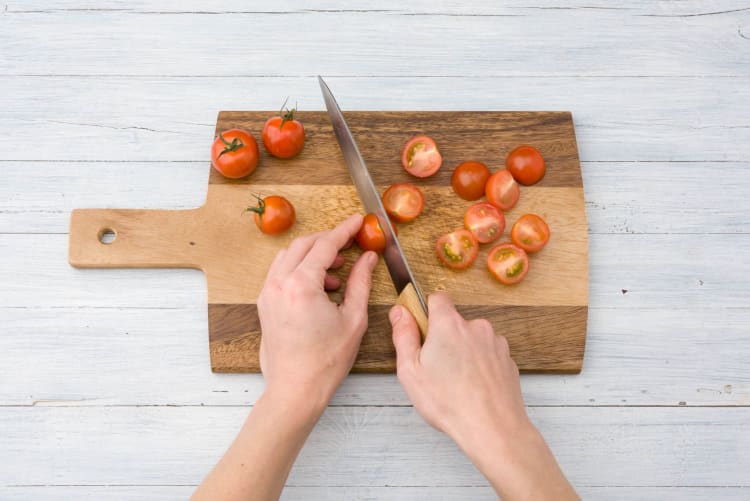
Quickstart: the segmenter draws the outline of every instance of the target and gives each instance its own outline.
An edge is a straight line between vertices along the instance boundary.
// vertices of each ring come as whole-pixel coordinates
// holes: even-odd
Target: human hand
[[[500,497],[507,500],[544,499],[574,500],[579,498],[560,469],[549,447],[527,416],[521,392],[518,368],[510,356],[508,341],[502,336],[496,335],[490,323],[485,319],[467,321],[457,311],[446,293],[436,293],[429,296],[428,333],[424,345],[420,347],[420,337],[416,322],[407,309],[396,305],[389,314],[393,329],[393,341],[396,348],[398,377],[416,409],[429,424],[451,436],[483,474],[488,478]]]
[[[321,412],[353,365],[363,335],[368,325],[367,305],[371,286],[371,275],[378,259],[377,253],[364,252],[353,266],[349,275],[342,305],[332,303],[324,289],[335,289],[340,284],[337,278],[327,274],[328,269],[343,265],[343,258],[338,254],[358,231],[362,223],[362,216],[356,213],[332,230],[296,238],[288,248],[280,251],[270,266],[266,280],[258,300],[258,310],[262,332],[260,351],[260,362],[268,390],[297,395],[304,400],[316,404]]]
[[[428,336],[422,347],[414,318],[403,308],[394,306],[389,317],[393,327],[393,341],[396,348],[398,377],[418,412],[430,425],[452,437],[459,445],[471,443],[498,430],[512,432],[530,424],[525,409],[520,387],[518,368],[510,356],[507,340],[495,334],[491,324],[483,319],[467,321],[457,312],[447,293],[439,292],[429,296]]]

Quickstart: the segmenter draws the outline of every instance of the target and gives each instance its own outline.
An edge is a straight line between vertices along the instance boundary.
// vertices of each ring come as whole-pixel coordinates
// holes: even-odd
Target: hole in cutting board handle
[[[99,231],[98,236],[99,241],[103,244],[110,244],[115,241],[116,237],[116,232],[109,228],[104,228]]]

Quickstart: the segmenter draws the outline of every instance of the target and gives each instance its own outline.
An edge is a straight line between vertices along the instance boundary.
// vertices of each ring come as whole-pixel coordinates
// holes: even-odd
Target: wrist
[[[259,401],[285,412],[294,417],[303,421],[315,423],[320,417],[327,407],[330,397],[327,393],[318,387],[299,385],[277,385],[269,384],[264,391]]]

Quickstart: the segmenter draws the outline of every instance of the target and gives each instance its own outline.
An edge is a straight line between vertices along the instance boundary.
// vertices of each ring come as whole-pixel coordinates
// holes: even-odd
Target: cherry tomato
[[[487,265],[490,272],[496,279],[502,283],[510,285],[520,282],[528,274],[529,264],[528,256],[525,251],[511,243],[505,243],[497,246],[490,250],[487,260]]]
[[[386,211],[391,218],[398,222],[408,222],[413,220],[422,212],[424,205],[424,198],[422,193],[415,185],[408,183],[398,183],[391,186],[383,193],[382,200]]]
[[[429,177],[439,170],[442,163],[442,157],[434,140],[428,136],[420,135],[412,138],[407,142],[403,149],[401,158],[404,169],[411,174],[420,178]]]
[[[231,129],[219,134],[213,143],[211,151],[211,160],[213,167],[225,177],[235,179],[247,176],[253,172],[258,165],[259,151],[256,140],[249,132],[239,129]]]
[[[452,187],[456,194],[463,199],[472,201],[477,200],[483,196],[485,192],[485,186],[490,175],[490,171],[487,166],[483,163],[475,161],[468,161],[460,164],[454,171],[452,175],[451,182]]]
[[[508,210],[515,206],[518,200],[520,193],[519,187],[510,172],[504,169],[493,174],[488,180],[485,189],[488,202],[502,210]]]
[[[286,198],[274,195],[263,198],[257,197],[259,204],[255,207],[249,207],[245,209],[254,213],[254,218],[257,226],[264,234],[278,234],[287,231],[294,223],[296,219],[295,210],[293,206]]]
[[[526,145],[522,145],[512,150],[506,159],[506,166],[516,181],[524,185],[532,185],[538,182],[544,177],[546,169],[544,159],[540,152],[534,147]]]
[[[279,112],[279,116],[275,116],[268,119],[265,124],[262,131],[262,137],[263,143],[267,151],[273,156],[284,159],[293,157],[301,151],[305,142],[305,130],[302,124],[298,120],[294,119],[294,115],[296,108],[284,110],[282,104],[282,111]]]
[[[486,202],[482,202],[471,205],[465,214],[464,221],[464,225],[475,237],[479,243],[489,243],[495,241],[502,235],[505,228],[505,218],[502,212],[494,206]]]
[[[386,245],[385,236],[380,224],[375,214],[369,213],[364,217],[362,226],[355,237],[357,244],[364,250],[370,250],[381,254],[384,250]],[[397,230],[394,225],[393,229],[397,234]]]
[[[475,237],[470,231],[463,229],[457,229],[457,230],[439,237],[436,243],[436,252],[438,257],[443,264],[455,270],[466,269],[474,263],[477,257],[479,244]]]
[[[524,214],[514,223],[511,232],[511,238],[516,245],[527,252],[532,253],[540,251],[547,243],[550,237],[550,231],[548,226],[542,218],[534,214]]]

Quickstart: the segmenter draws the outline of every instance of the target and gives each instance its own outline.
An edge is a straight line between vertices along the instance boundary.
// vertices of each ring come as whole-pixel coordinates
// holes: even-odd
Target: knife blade
[[[427,305],[412,273],[390,220],[381,201],[381,197],[372,180],[369,171],[337,102],[324,80],[318,75],[319,82],[330,120],[353,182],[366,212],[375,214],[384,233],[386,245],[383,255],[388,270],[399,298],[397,302],[407,307],[417,321],[423,338],[426,334],[427,318]]]

